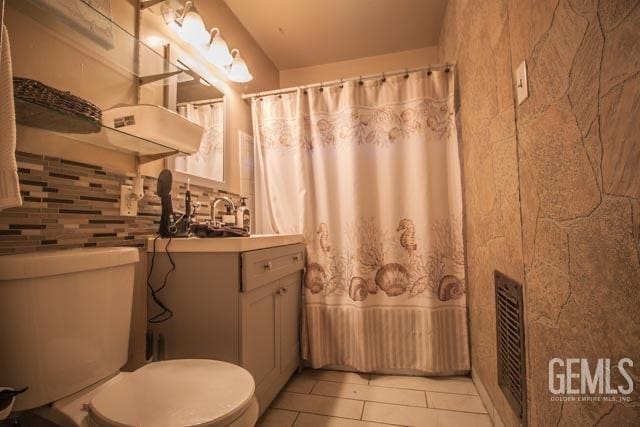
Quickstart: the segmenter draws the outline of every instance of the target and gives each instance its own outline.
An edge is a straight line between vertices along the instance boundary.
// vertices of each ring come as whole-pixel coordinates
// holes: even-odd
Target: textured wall
[[[609,403],[551,403],[546,370],[551,357],[631,357],[640,363],[640,322],[636,314],[640,301],[640,124],[640,1],[634,0],[496,0],[478,2],[450,1],[440,41],[440,60],[458,63],[467,247],[473,369],[479,374],[504,422],[511,425],[517,422],[496,383],[495,337],[492,270],[497,269],[524,283],[527,324],[529,425],[590,425],[599,421],[605,425],[626,425],[640,418],[637,402],[639,385],[636,381],[635,406]],[[528,65],[530,98],[518,107],[513,101],[511,74],[524,58]]]
[[[506,1],[471,2],[449,1],[440,42],[440,62],[456,62],[459,92],[461,125],[459,129],[463,170],[463,192],[467,251],[470,330],[473,369],[480,378],[505,422],[510,425],[517,422],[497,385],[496,368],[496,341],[493,272],[496,269],[521,282],[524,278],[519,200],[518,173],[514,107],[512,95],[509,28],[508,23]]]

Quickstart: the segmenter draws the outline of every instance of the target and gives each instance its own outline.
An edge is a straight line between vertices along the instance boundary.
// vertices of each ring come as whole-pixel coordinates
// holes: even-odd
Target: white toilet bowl
[[[64,427],[89,426],[111,427],[138,426],[170,427],[187,426],[216,426],[253,427],[257,420],[259,410],[257,400],[254,395],[255,387],[253,378],[245,369],[227,362],[199,359],[185,359],[151,363],[131,373],[122,372],[113,377],[45,407],[35,410],[38,415]]]

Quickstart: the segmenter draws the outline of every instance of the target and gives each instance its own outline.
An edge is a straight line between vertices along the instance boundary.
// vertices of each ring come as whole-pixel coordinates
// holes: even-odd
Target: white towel
[[[22,202],[19,185],[15,155],[16,139],[16,131],[11,58],[8,33],[6,26],[2,25],[2,32],[0,52],[0,210],[11,207],[21,206]]]

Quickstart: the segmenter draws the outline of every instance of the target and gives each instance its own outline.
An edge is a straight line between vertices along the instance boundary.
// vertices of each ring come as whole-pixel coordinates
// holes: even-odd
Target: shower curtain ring
[[[321,82],[320,85],[319,92],[323,92],[324,88],[323,87],[323,82]]]
[[[404,78],[407,79],[409,78],[409,72],[408,67],[405,71],[405,73]]]
[[[430,67],[429,68],[427,72],[427,75],[430,76],[432,75],[432,71]]]
[[[344,86],[343,82],[343,78],[341,78],[340,81],[339,88],[343,88]]]
[[[359,84],[361,86],[363,85],[362,76],[361,74],[359,77],[358,85]]]
[[[382,72],[382,77],[381,81],[382,83],[386,82],[386,77],[385,72]]]

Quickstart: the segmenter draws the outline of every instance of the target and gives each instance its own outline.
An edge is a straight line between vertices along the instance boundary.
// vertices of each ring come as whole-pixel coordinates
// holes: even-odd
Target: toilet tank
[[[97,249],[75,249],[0,256],[0,386],[19,387],[28,386],[29,390],[17,398],[14,410],[24,410],[44,405],[74,393],[117,372],[127,362],[135,264],[139,259],[138,249],[134,248],[101,248]]]

